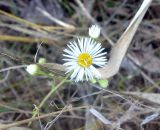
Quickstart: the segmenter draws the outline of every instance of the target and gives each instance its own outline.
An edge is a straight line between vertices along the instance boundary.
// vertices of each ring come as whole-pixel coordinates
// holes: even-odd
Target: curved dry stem
[[[98,70],[101,72],[102,76],[102,78],[106,79],[111,77],[118,73],[121,63],[124,57],[131,42],[135,33],[136,32],[138,27],[142,20],[152,1],[153,0],[144,0],[140,8],[134,17],[125,31],[115,45],[113,45],[111,53],[111,56],[109,61],[107,65],[100,69]]]

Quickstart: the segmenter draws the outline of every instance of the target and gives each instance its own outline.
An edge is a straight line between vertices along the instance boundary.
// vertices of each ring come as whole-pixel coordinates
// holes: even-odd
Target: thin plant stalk
[[[38,113],[40,108],[42,108],[45,103],[49,98],[61,85],[67,81],[67,79],[70,75],[69,73],[60,83],[55,86],[56,85],[52,84],[52,88],[49,92],[43,99],[39,105],[38,108],[36,108],[32,116],[33,119]],[[32,122],[29,122],[28,126],[29,125],[30,126]]]

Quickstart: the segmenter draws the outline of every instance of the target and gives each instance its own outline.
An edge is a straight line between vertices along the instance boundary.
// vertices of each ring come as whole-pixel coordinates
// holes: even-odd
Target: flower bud
[[[40,58],[38,61],[39,64],[45,64],[46,63],[46,59],[44,58]]]
[[[38,71],[39,73],[39,69],[38,65],[35,64],[31,64],[27,66],[26,71],[31,75],[37,75]]]
[[[97,25],[92,25],[89,29],[89,35],[90,37],[95,39],[99,37],[100,35],[101,28]]]
[[[100,79],[102,80],[98,80],[99,85],[103,88],[107,88],[108,86],[108,80],[106,80]]]

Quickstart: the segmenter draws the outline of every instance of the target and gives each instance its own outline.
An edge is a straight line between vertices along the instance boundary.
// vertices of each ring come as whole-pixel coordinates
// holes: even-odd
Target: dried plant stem
[[[140,8],[134,17],[125,31],[117,42],[118,43],[114,45],[111,52],[111,56],[109,61],[107,65],[99,70],[101,73],[103,78],[105,79],[109,78],[113,76],[117,73],[118,73],[121,63],[124,57],[131,42],[135,33],[145,14],[148,9],[149,5],[151,4],[152,0],[144,0]]]
[[[9,19],[18,23],[27,26],[25,27],[29,27],[37,31],[37,32],[46,33],[45,31],[47,31],[51,32],[56,29],[57,29],[71,30],[69,31],[73,30],[71,31],[75,30],[75,27],[72,25],[64,23],[63,26],[60,24],[58,24],[62,26],[61,27],[59,26],[45,26],[36,24],[31,22],[19,17],[12,14],[4,11],[0,9],[0,15],[3,15],[8,17]],[[53,18],[51,15],[52,19],[53,21]],[[59,21],[63,23],[63,22],[59,20]],[[50,13],[49,16],[50,18]],[[58,22],[58,19],[57,20]]]
[[[72,25],[66,23],[54,17],[45,10],[41,8],[37,7],[36,9],[46,17],[48,18],[59,25],[68,29],[75,30],[75,27]]]
[[[29,37],[19,36],[5,35],[0,35],[0,40],[3,41],[10,41],[14,42],[12,41],[16,42],[31,43],[38,43],[43,41],[45,43],[52,44],[50,45],[54,45],[58,42],[57,41],[46,39],[48,38],[33,38]]]
[[[38,113],[40,108],[42,108],[45,103],[49,98],[61,85],[66,82],[66,81],[70,75],[69,73],[59,84],[55,86],[56,85],[52,84],[52,88],[49,92],[43,99],[36,110],[34,112],[32,117],[33,119],[36,115],[37,116]],[[31,123],[30,121],[28,125],[31,125],[32,121]]]
[[[28,21],[24,19],[18,17],[12,14],[6,12],[2,10],[0,10],[0,14],[4,15],[8,17],[17,22],[22,23],[37,30],[40,31],[40,26],[31,22]]]
[[[15,122],[10,124],[0,124],[0,130],[4,130],[11,127],[17,126],[28,123],[29,122],[30,122],[40,119],[53,116],[58,114],[62,112],[61,110],[59,111],[58,111],[46,114],[38,116],[39,117],[35,117],[27,119],[20,121]],[[67,107],[66,105],[66,109],[63,109],[63,113],[66,112],[70,111],[73,110],[71,111],[82,109],[90,107],[88,106],[83,106],[71,108],[69,106]]]

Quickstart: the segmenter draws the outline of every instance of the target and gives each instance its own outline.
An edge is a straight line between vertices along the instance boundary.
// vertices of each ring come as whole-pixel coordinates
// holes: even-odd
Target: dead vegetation
[[[159,25],[159,19],[160,1],[156,0],[152,2],[148,11],[141,14],[137,24],[133,24],[131,20],[135,15],[141,5],[142,1],[136,0],[103,0],[81,1],[77,0],[73,1],[61,0],[39,0],[9,1],[1,0],[0,3],[0,60],[0,111],[0,128],[11,130],[25,130],[30,129],[34,130],[38,129],[47,130],[57,129],[76,130],[110,130],[114,129],[133,130],[160,130],[159,114],[160,112],[160,76]],[[109,61],[112,57],[111,48],[116,43],[121,42],[122,51],[117,45],[123,56],[111,64],[110,66],[121,65],[120,70],[114,77],[112,77],[118,70],[114,74],[108,73],[102,67],[102,72],[105,78],[109,77],[109,86],[105,89],[101,88],[98,84],[94,84],[86,82],[82,83],[73,83],[69,82],[64,84],[56,93],[49,98],[43,107],[39,110],[39,116],[32,118],[32,109],[36,108],[40,102],[50,89],[50,82],[60,83],[61,79],[60,75],[64,75],[62,68],[58,65],[63,63],[62,58],[62,50],[70,40],[78,36],[83,36],[87,35],[88,27],[93,23],[98,23],[102,28],[102,34],[99,40],[109,53]],[[27,74],[24,68],[26,64],[36,63],[35,57],[38,47],[39,49],[36,59],[42,57],[46,58],[48,63],[57,63],[49,67],[43,66],[43,69],[47,72],[51,72],[56,75],[54,79],[49,79],[45,77],[34,77]],[[133,32],[129,35],[126,29],[130,23],[134,29],[129,28],[128,30]],[[125,29],[127,34],[127,40],[122,39]],[[114,53],[117,59],[119,53],[115,50]],[[32,125],[28,127],[27,124],[31,121],[33,121]],[[125,46],[122,46],[124,42],[129,43]],[[132,39],[131,46],[127,47]],[[125,55],[126,48],[128,53]],[[141,20],[145,14],[143,21]],[[140,26],[137,25],[141,22]],[[134,38],[132,38],[135,32]],[[123,62],[121,63],[122,58]]]

